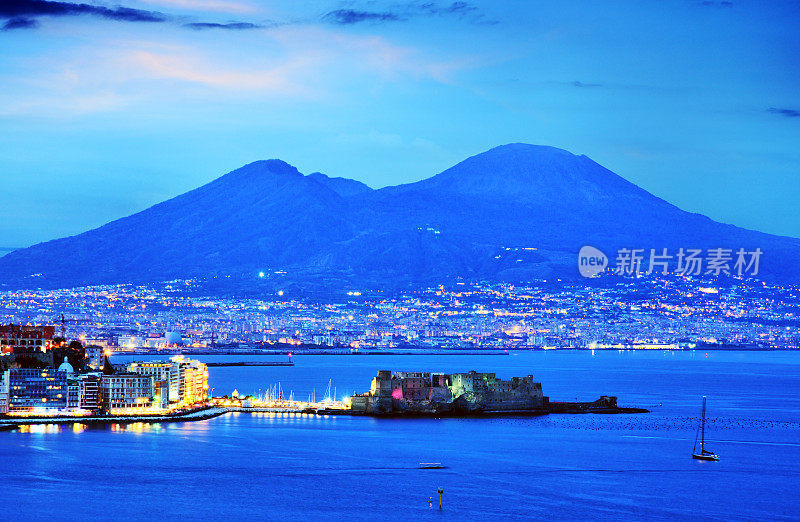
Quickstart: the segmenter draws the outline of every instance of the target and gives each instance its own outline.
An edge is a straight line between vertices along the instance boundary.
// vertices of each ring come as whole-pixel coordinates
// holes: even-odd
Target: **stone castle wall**
[[[498,379],[494,373],[480,373],[473,371],[467,373],[447,374],[420,372],[399,372],[379,371],[372,381],[369,393],[351,397],[351,407],[354,411],[372,414],[413,413],[441,413],[524,410],[536,410],[545,408],[548,399],[543,396],[541,384],[534,382],[532,376],[516,377],[509,380]]]

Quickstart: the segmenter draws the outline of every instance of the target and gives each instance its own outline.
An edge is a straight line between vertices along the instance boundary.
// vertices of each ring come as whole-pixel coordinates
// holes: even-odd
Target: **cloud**
[[[160,12],[136,9],[120,6],[112,8],[82,3],[62,2],[43,0],[0,0],[0,18],[9,18],[2,30],[26,28],[35,28],[38,24],[36,18],[46,16],[70,16],[89,15],[118,21],[135,22],[155,22],[180,21],[180,19]],[[226,23],[208,22],[184,23],[184,27],[198,30],[213,29],[236,30],[243,30],[261,28],[265,26],[247,22],[230,22]],[[229,4],[222,2],[193,2],[189,0],[172,0],[167,3],[185,7],[200,6],[214,7],[231,6],[235,9],[240,4]],[[269,24],[274,27],[280,24]]]
[[[404,19],[397,14],[389,12],[378,12],[360,11],[349,9],[339,9],[325,14],[322,19],[329,22],[341,25],[349,25],[364,22],[375,22],[400,21]]]
[[[341,25],[349,25],[366,22],[380,23],[385,22],[407,21],[415,17],[428,16],[456,16],[463,19],[467,18],[476,23],[497,23],[485,19],[476,6],[464,1],[459,1],[443,4],[432,2],[424,1],[422,2],[408,2],[397,4],[390,4],[383,10],[340,9],[329,12],[322,16],[322,20],[331,23]]]
[[[265,31],[241,31],[237,39],[212,39],[192,38],[190,42],[131,39],[125,37],[105,38],[77,47],[67,46],[0,70],[0,118],[38,117],[67,119],[98,114],[139,110],[152,111],[155,106],[178,110],[206,102],[238,104],[289,102],[337,103],[350,94],[355,84],[427,81],[449,84],[455,82],[457,72],[474,66],[474,57],[437,56],[413,46],[397,45],[380,36],[350,34],[328,27],[289,24]],[[247,42],[257,42],[260,52],[236,53]]]
[[[600,87],[603,85],[599,83],[587,83],[579,81],[573,81],[572,84],[574,87],[583,88],[589,88]]]
[[[23,17],[60,16],[90,15],[119,21],[136,22],[163,22],[167,20],[166,16],[160,12],[135,9],[119,6],[112,8],[82,3],[61,2],[42,0],[3,0],[0,4],[0,17],[13,19]],[[30,21],[36,21],[31,18],[25,18]]]
[[[144,50],[138,50],[130,53],[126,61],[134,71],[140,71],[144,77],[151,79],[172,80],[214,88],[241,91],[257,91],[264,94],[271,93],[293,96],[303,96],[308,94],[307,89],[295,81],[296,71],[306,66],[304,58],[300,56],[276,65],[250,68],[240,67],[227,67],[220,63],[214,63],[189,50],[169,53]]]
[[[477,11],[478,8],[464,1],[457,1],[443,7],[431,2],[420,4],[409,4],[420,10],[432,14],[465,14]]]
[[[34,28],[38,25],[37,21],[33,19],[24,17],[15,17],[10,19],[3,25],[2,30],[6,31],[15,29],[19,29]]]
[[[792,118],[800,117],[800,110],[795,109],[783,108],[770,107],[767,111],[771,113],[787,117]]]
[[[252,13],[257,11],[256,7],[246,3],[224,0],[142,0],[148,3],[153,4],[164,5],[173,8],[206,11],[232,12],[239,13]]]
[[[196,30],[218,29],[231,30],[243,30],[263,28],[265,26],[256,24],[244,22],[216,23],[202,22],[198,22],[194,23],[190,23],[184,24],[184,27]]]

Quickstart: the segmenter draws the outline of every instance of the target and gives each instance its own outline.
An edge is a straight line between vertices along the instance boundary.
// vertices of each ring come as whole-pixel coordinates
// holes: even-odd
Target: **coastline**
[[[290,351],[284,350],[254,350],[250,349],[236,350],[225,349],[217,351],[209,350],[147,350],[115,351],[112,356],[170,356],[175,355],[194,356],[286,356],[290,354],[294,357],[299,356],[364,356],[445,355],[510,355],[515,352],[684,352],[691,353],[724,352],[800,352],[800,347],[710,346],[693,348],[636,348],[626,347],[622,348],[558,347],[554,348],[534,347],[513,347],[505,349],[472,349],[466,350],[441,348],[376,350],[362,349],[355,351],[343,348],[315,349],[305,349],[301,347]],[[247,360],[242,363],[223,363],[205,362],[209,366],[292,366],[293,364],[281,361],[253,364]]]
[[[557,406],[544,409],[518,410],[499,410],[464,412],[437,412],[411,411],[380,414],[356,412],[348,409],[314,409],[292,410],[276,408],[212,407],[205,407],[188,412],[172,415],[104,416],[77,417],[71,416],[0,418],[0,431],[10,431],[20,426],[27,425],[54,424],[92,424],[96,425],[113,424],[193,422],[209,419],[230,413],[279,413],[327,416],[331,415],[340,416],[383,418],[480,418],[545,416],[552,414],[625,414],[650,413],[647,409],[633,407],[583,408],[576,405],[580,403],[553,403]]]
[[[170,415],[141,415],[93,416],[80,417],[74,416],[32,417],[0,417],[0,431],[3,427],[40,424],[110,424],[151,423],[186,422],[205,420],[230,412],[230,408],[204,407],[186,412]]]

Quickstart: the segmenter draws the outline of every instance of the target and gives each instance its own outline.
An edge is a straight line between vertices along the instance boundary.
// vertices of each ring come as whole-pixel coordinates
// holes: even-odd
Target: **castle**
[[[352,412],[373,415],[390,414],[441,414],[524,411],[529,412],[547,412],[548,398],[543,396],[541,383],[534,382],[532,376],[514,377],[509,380],[498,379],[494,373],[479,373],[474,371],[453,374],[418,372],[394,372],[382,370],[373,378],[369,393],[353,395],[350,400]]]

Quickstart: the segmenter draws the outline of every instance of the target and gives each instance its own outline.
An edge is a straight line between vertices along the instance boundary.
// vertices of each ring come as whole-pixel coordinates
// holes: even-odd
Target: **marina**
[[[26,395],[14,395],[11,406],[14,410],[0,417],[0,426],[77,423],[175,422],[205,420],[230,412],[271,413],[291,413],[325,415],[441,417],[500,416],[595,413],[648,413],[647,409],[617,406],[617,397],[604,395],[592,402],[552,402],[543,393],[541,383],[535,382],[532,375],[502,380],[494,374],[472,371],[461,373],[423,372],[393,372],[381,369],[372,379],[369,392],[337,398],[337,389],[330,378],[322,399],[317,402],[315,390],[305,401],[295,399],[294,392],[285,390],[279,382],[266,388],[265,393],[242,395],[236,388],[229,397],[191,395],[193,402],[175,402],[167,404],[168,395],[163,400],[144,397],[122,407],[112,408],[116,395],[105,389],[112,376],[91,373],[86,377],[99,376],[104,387],[102,403],[95,411],[82,408],[64,409],[24,406],[32,402]],[[110,371],[126,371],[116,376],[123,382],[138,382],[148,375],[150,391],[139,393],[168,393],[174,381],[179,380],[187,398],[190,384],[197,387],[197,394],[208,391],[208,364],[176,356],[168,361],[146,361],[112,365],[107,358],[104,366]],[[37,382],[57,382],[58,372],[50,373],[46,370],[29,370],[30,384],[24,380],[12,387],[34,389]],[[210,365],[221,367],[284,367],[290,365],[266,361],[244,363],[240,361],[218,361]],[[75,375],[65,357],[62,377]],[[77,406],[81,401],[77,396],[74,401]],[[81,390],[74,385],[75,395]],[[154,375],[164,380],[154,381]],[[117,393],[130,394],[132,390]],[[163,406],[154,407],[157,401]]]

